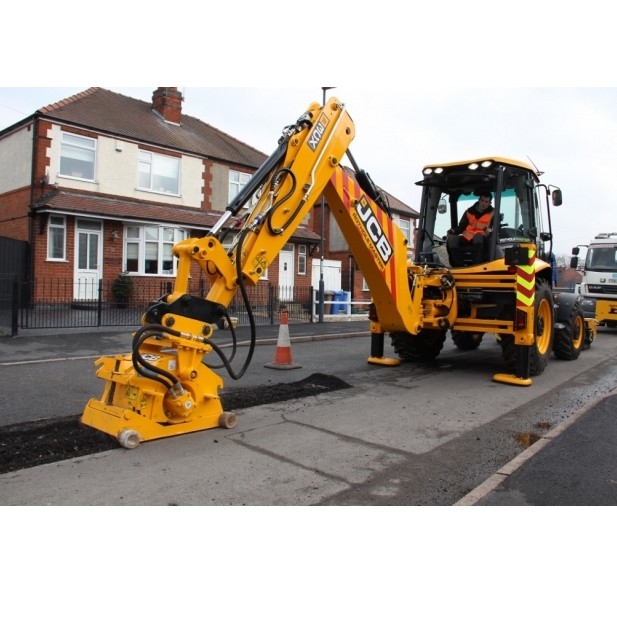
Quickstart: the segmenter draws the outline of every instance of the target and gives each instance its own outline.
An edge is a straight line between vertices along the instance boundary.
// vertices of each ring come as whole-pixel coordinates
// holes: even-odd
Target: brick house
[[[0,132],[0,236],[28,243],[27,278],[56,277],[73,281],[56,301],[86,301],[97,298],[98,289],[108,290],[120,272],[128,272],[134,283],[145,280],[171,286],[177,269],[172,253],[173,244],[185,238],[203,236],[219,219],[228,204],[268,156],[200,120],[182,113],[182,94],[176,87],[157,87],[149,103],[100,88],[92,88],[38,110],[34,114]],[[317,202],[309,218],[297,230],[264,277],[272,285],[307,286],[315,283],[314,260],[321,242],[321,201]],[[355,269],[343,265],[351,262],[329,217],[324,216],[326,233],[337,239],[334,247],[324,235],[324,259],[341,261],[342,287],[363,296]],[[417,214],[390,196],[413,243],[412,226]]]

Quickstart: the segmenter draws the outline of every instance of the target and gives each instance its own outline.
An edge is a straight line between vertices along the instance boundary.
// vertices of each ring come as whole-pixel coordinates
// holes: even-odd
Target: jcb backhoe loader
[[[142,317],[142,326],[134,333],[131,353],[98,359],[97,376],[106,381],[102,397],[87,402],[81,422],[117,438],[122,446],[131,448],[143,441],[221,426],[229,428],[236,424],[235,415],[222,409],[219,392],[224,382],[207,364],[207,356],[214,352],[233,379],[241,378],[250,363],[256,334],[246,290],[257,282],[323,193],[370,289],[373,303],[369,315],[371,346],[368,362],[388,366],[404,360],[432,360],[440,353],[448,331],[461,349],[475,348],[486,333],[498,336],[508,372],[495,374],[494,380],[517,385],[531,385],[530,376],[542,372],[552,350],[560,358],[575,359],[590,337],[575,294],[561,294],[556,303],[550,287],[551,275],[547,256],[551,249],[551,233],[540,230],[542,192],[548,209],[549,188],[539,183],[538,174],[526,164],[498,157],[427,167],[419,184],[423,187],[421,217],[414,259],[408,257],[408,242],[390,214],[387,197],[357,165],[349,150],[356,129],[344,105],[334,96],[323,107],[313,102],[295,124],[286,127],[274,151],[205,237],[186,239],[173,247],[179,263],[173,291],[152,304]],[[461,210],[479,191],[489,189],[495,196],[495,215],[499,221],[490,238],[485,263],[449,268],[443,249],[445,229],[454,226]],[[237,374],[223,351],[212,338],[217,328],[230,320],[227,310],[238,288],[247,305],[253,343],[241,370]],[[190,296],[187,289],[192,268],[200,267],[211,285],[204,297]],[[398,359],[384,356],[385,333],[389,335]],[[232,230],[235,235],[231,247],[223,247],[223,237]],[[349,174],[340,163],[346,155],[355,171]],[[554,206],[561,202],[560,190],[552,190]]]

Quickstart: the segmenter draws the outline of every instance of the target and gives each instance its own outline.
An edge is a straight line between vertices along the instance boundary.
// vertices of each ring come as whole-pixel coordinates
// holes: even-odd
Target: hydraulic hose
[[[250,228],[245,228],[239,235],[236,253],[238,257],[236,261],[236,269],[238,285],[242,296],[249,320],[250,328],[250,343],[248,355],[238,375],[233,370],[229,362],[220,348],[211,342],[212,348],[221,359],[227,371],[231,378],[238,380],[244,375],[249,366],[253,356],[256,344],[256,326],[249,298],[246,289],[242,272],[242,266],[241,259],[244,240]],[[213,366],[206,364],[210,368],[218,368]],[[235,332],[234,335],[234,344],[235,346]]]
[[[160,383],[169,389],[179,385],[179,380],[171,373],[149,363],[141,354],[139,349],[144,342],[149,338],[160,335],[162,333],[179,336],[180,332],[158,324],[150,324],[141,328],[136,333],[133,340],[132,364],[135,369],[139,374],[146,378],[151,379]]]
[[[236,333],[231,321],[227,312],[226,311],[224,317],[228,325],[231,332],[232,338],[232,353],[228,359],[225,355],[225,360],[223,364],[219,365],[211,365],[204,363],[208,368],[215,369],[219,369],[225,367],[232,362],[234,358],[237,351],[237,338]],[[221,350],[217,348],[212,342],[210,342],[211,346],[217,351],[217,355]]]
[[[291,223],[294,220],[304,201],[300,201],[298,206],[294,212],[283,226],[279,228],[274,228],[272,224],[272,217],[278,208],[286,202],[294,193],[297,185],[297,181],[295,176],[289,168],[283,168],[275,173],[271,180],[271,191],[274,191],[275,184],[280,181],[280,177],[288,175],[291,176],[292,181],[292,185],[289,191],[278,201],[274,204],[268,213],[266,220],[268,229],[272,235],[280,235]]]

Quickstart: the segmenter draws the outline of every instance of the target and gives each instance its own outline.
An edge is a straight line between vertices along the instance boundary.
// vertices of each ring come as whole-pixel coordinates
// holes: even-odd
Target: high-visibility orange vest
[[[476,234],[485,234],[491,222],[494,210],[493,211],[484,213],[478,218],[473,212],[467,212],[466,215],[468,220],[468,224],[466,230],[461,235],[469,241],[471,241]]]

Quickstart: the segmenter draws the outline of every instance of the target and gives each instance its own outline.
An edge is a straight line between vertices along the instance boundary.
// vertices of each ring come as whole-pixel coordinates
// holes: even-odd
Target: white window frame
[[[411,246],[412,240],[412,227],[411,220],[398,217],[398,225],[403,234],[408,242],[408,246]]]
[[[170,226],[150,225],[126,225],[124,229],[123,264],[123,270],[140,276],[171,277],[177,274],[177,260],[170,251],[176,243],[189,237],[188,231],[182,228]],[[146,261],[154,261],[148,259],[148,253],[152,248],[156,244],[156,272],[146,272]],[[169,257],[171,261],[171,268],[163,269],[166,261],[165,257]],[[129,260],[138,262],[135,269]]]
[[[248,173],[229,169],[229,193],[228,202],[231,202],[235,198],[251,179],[252,175]]]
[[[180,158],[156,153],[146,150],[140,149],[138,156],[137,187],[139,190],[143,190],[161,194],[180,196]],[[167,178],[171,178],[176,181],[175,192],[169,188],[156,184],[156,177]],[[175,175],[164,175],[161,173],[157,173],[157,168],[175,166]]]
[[[66,246],[67,234],[66,217],[62,215],[50,214],[47,225],[47,261],[66,261]],[[59,248],[54,246],[53,238],[57,232],[61,233],[61,256],[53,256],[52,253],[54,248]]]
[[[298,269],[297,271],[298,275],[305,275],[307,266],[307,246],[304,244],[298,244]]]
[[[59,176],[93,182],[95,180],[96,168],[97,140],[93,138],[62,131],[61,134],[61,146]],[[83,162],[80,171],[76,166],[72,166],[67,162],[72,159]],[[91,164],[91,173],[86,173],[85,164]],[[63,170],[63,161],[65,161],[64,166]]]

